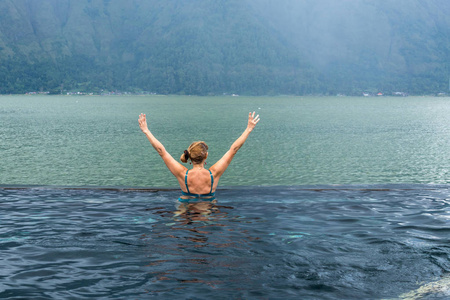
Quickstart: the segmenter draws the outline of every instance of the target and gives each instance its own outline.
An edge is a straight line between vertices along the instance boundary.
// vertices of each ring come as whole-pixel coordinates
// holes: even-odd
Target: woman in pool
[[[260,119],[254,112],[248,114],[248,122],[247,127],[238,139],[232,144],[230,148],[223,157],[208,169],[205,169],[205,163],[208,156],[208,147],[205,142],[201,141],[192,143],[187,150],[185,150],[180,159],[183,163],[187,163],[190,159],[192,167],[191,171],[178,162],[166,151],[164,146],[155,138],[148,128],[145,114],[140,114],[139,119],[139,125],[141,130],[147,137],[153,147],[159,154],[170,171],[177,179],[182,191],[182,196],[178,199],[182,202],[199,201],[210,201],[214,200],[215,191],[217,187],[220,178],[231,162],[237,152],[242,146]]]

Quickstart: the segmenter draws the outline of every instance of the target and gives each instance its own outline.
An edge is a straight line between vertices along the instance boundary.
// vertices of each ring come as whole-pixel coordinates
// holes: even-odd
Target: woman
[[[140,114],[139,119],[139,126],[143,133],[145,133],[153,148],[157,151],[172,174],[177,178],[183,194],[179,199],[182,202],[214,200],[215,191],[217,187],[220,178],[231,162],[236,153],[242,146],[260,119],[258,114],[255,118],[255,112],[249,114],[247,127],[240,137],[232,144],[230,148],[223,157],[207,170],[204,165],[208,155],[208,146],[202,141],[192,143],[189,147],[181,156],[180,160],[185,163],[190,160],[193,168],[189,171],[186,167],[179,163],[166,151],[164,147],[153,135],[148,128],[145,114]]]

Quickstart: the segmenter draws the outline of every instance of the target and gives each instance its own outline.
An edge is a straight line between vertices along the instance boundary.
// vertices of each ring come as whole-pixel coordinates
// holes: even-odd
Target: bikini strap
[[[209,169],[208,171],[210,172],[211,180],[211,188],[210,193],[212,193],[214,181],[212,173]]]
[[[189,190],[187,181],[188,171],[190,170],[187,170],[185,176],[185,185],[188,193],[190,193]]]

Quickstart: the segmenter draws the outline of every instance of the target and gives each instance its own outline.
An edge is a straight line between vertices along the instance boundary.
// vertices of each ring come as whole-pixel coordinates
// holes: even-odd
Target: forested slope
[[[99,92],[103,89],[128,91],[143,90],[166,94],[214,94],[231,93],[260,95],[273,94],[359,94],[363,91],[430,93],[448,90],[450,45],[450,2],[442,0],[404,0],[388,1],[366,0],[257,0],[38,0],[1,0],[0,5],[0,93],[22,93],[30,91],[48,90],[57,93],[66,90]]]

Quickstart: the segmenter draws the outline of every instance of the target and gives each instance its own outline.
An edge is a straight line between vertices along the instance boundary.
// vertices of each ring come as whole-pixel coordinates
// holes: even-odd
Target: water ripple
[[[208,298],[220,296],[227,298],[257,298],[318,299],[368,299],[395,298],[412,293],[419,294],[425,290],[436,299],[445,298],[446,278],[450,272],[450,247],[449,192],[446,186],[329,186],[269,188],[254,187],[218,190],[218,204],[176,205],[177,191],[131,191],[92,189],[0,189],[2,208],[0,235],[0,254],[3,264],[0,274],[0,297],[7,299],[136,298],[149,297],[172,298],[176,297]]]

